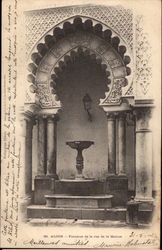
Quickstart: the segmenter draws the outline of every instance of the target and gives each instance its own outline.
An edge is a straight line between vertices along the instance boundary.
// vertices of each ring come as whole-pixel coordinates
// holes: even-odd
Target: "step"
[[[102,195],[84,196],[76,196],[66,195],[58,195],[54,194],[56,195],[45,195],[46,202],[46,206],[49,207],[66,208],[64,207],[71,208],[108,208],[112,207],[112,200],[113,196],[111,195]]]
[[[117,227],[119,228],[124,227],[128,227],[128,225],[125,221],[107,220],[98,220],[92,219],[94,220],[88,219],[90,220],[85,219],[79,220],[74,219],[70,219],[58,218],[60,219],[52,218],[48,218],[42,219],[38,218],[34,219],[30,218],[32,219],[28,219],[28,224],[34,226],[53,226],[57,227],[64,226],[73,227],[78,226],[95,227],[112,227]],[[148,225],[147,226],[148,228]]]
[[[27,209],[27,214],[28,218],[32,219],[42,218],[40,219],[51,218],[55,218],[60,219],[58,218],[71,219],[79,219],[84,220],[82,219],[91,220],[107,220],[126,221],[126,209],[125,207],[107,208],[108,209],[99,208],[95,209],[95,208],[68,208],[63,208],[49,207],[42,205],[29,205]]]
[[[55,194],[60,194],[77,195],[75,196],[83,195],[87,196],[88,195],[96,195],[104,193],[104,182],[93,179],[84,179],[80,180],[76,179],[63,179],[55,181],[54,186]]]

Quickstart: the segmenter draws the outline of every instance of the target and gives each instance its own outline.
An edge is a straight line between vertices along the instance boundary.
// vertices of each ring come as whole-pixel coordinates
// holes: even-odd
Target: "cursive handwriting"
[[[58,245],[60,242],[60,240],[55,241],[51,241],[47,242],[43,240],[39,240],[37,241],[32,238],[32,239],[28,241],[29,240],[24,241],[23,244],[26,245],[34,246],[39,245]]]
[[[2,187],[3,201],[1,215],[1,224],[2,242],[7,246],[16,246],[17,244],[18,233],[19,209],[18,205],[19,195],[19,178],[18,180],[20,165],[20,160],[21,148],[17,142],[16,129],[17,119],[16,115],[17,105],[16,101],[17,93],[17,21],[18,17],[17,12],[17,0],[11,1],[5,1],[4,7],[6,12],[5,20],[5,24],[3,37],[5,41],[3,49],[4,67],[3,77],[4,81],[3,88],[3,100],[4,106],[3,113],[2,134],[3,132],[2,151],[2,161],[3,165],[2,170]]]
[[[132,239],[128,241],[125,245],[125,247],[139,246],[143,246],[146,245],[144,246],[148,245],[152,246],[156,246],[158,242],[157,243],[157,239],[145,239],[147,240],[143,239]]]

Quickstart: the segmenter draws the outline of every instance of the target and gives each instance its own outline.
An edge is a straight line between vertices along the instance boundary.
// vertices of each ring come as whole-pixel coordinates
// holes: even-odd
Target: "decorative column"
[[[108,136],[108,175],[115,175],[116,173],[116,131],[115,114],[113,112],[109,112],[108,114],[107,112],[107,120]]]
[[[38,153],[37,151],[38,155],[38,161],[37,172],[38,176],[44,176],[46,173],[46,121],[45,117],[41,116],[43,117],[39,117],[37,118],[38,120]]]
[[[21,190],[21,197],[28,205],[31,201],[32,191],[32,131],[34,123],[34,121],[33,117],[29,114],[25,114],[27,113],[21,115],[21,124],[22,128],[21,139],[21,163],[23,166],[22,171]]]
[[[126,155],[126,123],[125,121],[126,117],[126,113],[122,112],[119,112],[118,119],[118,157],[119,171],[119,175],[124,175],[126,174],[125,170],[126,164],[126,159],[125,161]]]
[[[121,154],[125,153],[125,126],[124,113],[119,113],[123,111],[116,111],[112,112],[108,112],[107,114],[108,130],[108,174],[106,178],[106,187],[105,189],[107,194],[112,194],[114,197],[113,202],[114,206],[125,206],[128,198],[128,179],[125,174],[124,176],[123,174],[125,170],[125,157]],[[119,175],[117,175],[117,164],[116,166],[117,160],[119,160]],[[119,139],[117,144],[115,140]],[[118,146],[117,150],[116,151],[116,146]]]
[[[57,126],[58,116],[54,115],[50,115],[52,116],[47,117],[47,176],[54,177],[52,178],[58,179],[58,177],[56,173],[56,167],[57,149]]]
[[[139,108],[135,108],[134,112],[136,117],[136,196],[136,200],[152,200],[152,132],[150,128],[151,108],[149,107],[137,107]]]

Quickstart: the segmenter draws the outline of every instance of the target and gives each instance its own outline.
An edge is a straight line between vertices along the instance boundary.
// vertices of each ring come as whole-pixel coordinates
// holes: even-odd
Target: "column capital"
[[[47,120],[48,123],[53,122],[51,123],[59,121],[59,116],[56,114],[50,114],[52,115],[47,115],[46,119],[47,117]]]
[[[146,117],[151,118],[152,117],[152,113],[153,107],[134,107],[133,112],[133,114],[138,118],[136,119],[140,119],[144,117],[144,116],[148,116]]]
[[[51,123],[59,121],[59,117],[58,114],[39,114],[41,115],[37,115],[35,119],[38,120],[47,120],[47,122],[53,122]]]
[[[150,119],[151,121],[153,107],[136,107],[133,109],[133,113],[135,117],[136,121],[136,131],[143,130],[150,130]]]
[[[123,120],[124,119],[125,119],[127,115],[127,111],[117,111],[119,112],[114,112],[116,117]]]
[[[20,134],[20,135],[24,137],[28,134],[27,133],[28,130],[32,132],[32,129],[35,124],[36,124],[35,120],[35,116],[29,115],[28,113],[24,112],[25,113],[21,113],[19,118],[20,122],[21,129]]]
[[[115,112],[107,112],[106,115],[108,120],[113,120],[114,122],[115,118]]]
[[[34,114],[29,111],[30,112],[26,111],[23,111],[25,112],[21,112],[20,115],[19,119],[20,121],[21,122],[25,120],[28,122],[29,122],[33,125],[35,125],[35,117],[36,119],[35,115],[32,115]]]
[[[38,122],[39,120],[42,121],[47,119],[47,115],[38,115],[37,114],[36,119]]]

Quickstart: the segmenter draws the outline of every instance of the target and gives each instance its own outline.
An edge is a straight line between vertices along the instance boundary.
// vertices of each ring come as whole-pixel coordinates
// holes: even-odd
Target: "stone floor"
[[[64,219],[29,219],[28,222],[29,225],[36,226],[56,226],[60,227],[67,226],[74,227],[77,225],[85,227],[105,227],[122,228],[122,227],[127,228],[134,228],[143,229],[151,227],[151,224],[140,224],[137,226],[129,225],[124,222],[107,220],[82,220]]]

